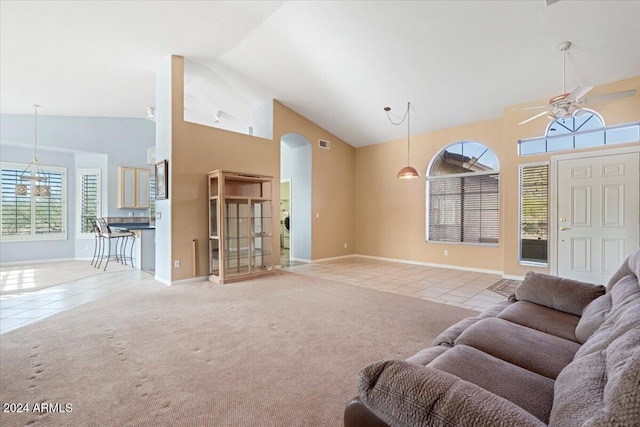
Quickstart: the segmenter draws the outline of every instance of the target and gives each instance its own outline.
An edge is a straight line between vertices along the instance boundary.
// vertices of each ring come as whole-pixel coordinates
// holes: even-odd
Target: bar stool
[[[99,227],[97,222],[97,218],[95,219],[91,219],[92,228],[93,230],[95,243],[94,248],[94,252],[91,264],[93,266],[95,261],[95,267],[98,268],[98,261],[101,257],[102,235]]]
[[[131,261],[132,268],[134,268],[133,261],[133,249],[135,238],[135,234],[129,231],[117,232],[113,232],[104,218],[97,219],[97,225],[99,229],[102,240],[100,259],[98,265],[98,269],[105,258],[105,250],[104,246],[106,241],[108,246],[106,252],[106,263],[104,269],[105,272],[108,264],[112,257],[118,262],[120,262],[127,266],[127,258]],[[126,247],[130,237],[134,239],[132,242],[130,252],[130,256],[126,258]],[[115,238],[115,252],[112,256],[111,245],[111,240]]]

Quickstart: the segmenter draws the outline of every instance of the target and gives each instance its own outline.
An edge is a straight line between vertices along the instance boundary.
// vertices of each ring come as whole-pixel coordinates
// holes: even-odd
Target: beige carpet
[[[106,262],[103,262],[100,270],[90,265],[91,261],[87,260],[80,261],[64,261],[44,263],[22,264],[12,264],[0,266],[0,294],[4,295],[34,291],[65,283],[71,282],[93,276],[109,274],[118,271],[129,270],[133,267],[123,265],[113,261],[110,261],[106,271],[103,271]]]
[[[38,414],[34,413],[0,414],[0,425],[5,426],[264,426],[341,426],[344,406],[355,393],[359,368],[371,362],[386,358],[406,358],[430,343],[437,334],[453,323],[476,312],[408,297],[280,271],[276,276],[227,285],[204,283],[167,287],[149,279],[112,296],[95,301],[0,336],[0,401],[4,403],[55,403],[72,405],[72,412]]]

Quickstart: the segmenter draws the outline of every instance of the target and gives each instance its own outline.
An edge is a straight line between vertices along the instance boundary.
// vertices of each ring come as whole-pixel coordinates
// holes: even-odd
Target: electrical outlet
[[[318,212],[317,211],[315,215],[317,219],[320,217],[320,213]]]
[[[447,256],[449,255],[448,250],[444,250],[444,255]]]
[[[180,260],[174,260],[174,268],[180,268]]]
[[[344,248],[347,249],[347,245],[348,247],[347,243],[344,243]]]
[[[162,216],[161,213],[162,212],[156,212],[156,219],[159,220],[160,220]]]

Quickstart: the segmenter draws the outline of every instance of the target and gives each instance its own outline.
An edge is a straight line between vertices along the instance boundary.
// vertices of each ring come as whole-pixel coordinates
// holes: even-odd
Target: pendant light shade
[[[410,179],[417,178],[420,176],[418,171],[413,167],[409,165],[400,170],[397,175],[397,178],[402,179]]]
[[[408,102],[407,106],[407,110],[404,117],[401,121],[397,123],[392,121],[389,115],[390,107],[385,107],[384,109],[390,122],[395,125],[399,125],[403,123],[406,118],[407,122],[407,166],[404,167],[398,172],[397,177],[399,179],[412,179],[420,177],[419,172],[415,168],[410,165],[410,102]]]

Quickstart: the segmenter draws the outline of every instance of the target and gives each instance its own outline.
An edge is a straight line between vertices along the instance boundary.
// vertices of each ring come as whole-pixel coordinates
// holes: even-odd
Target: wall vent
[[[320,148],[329,149],[330,149],[330,141],[320,139],[318,140],[319,146]]]

